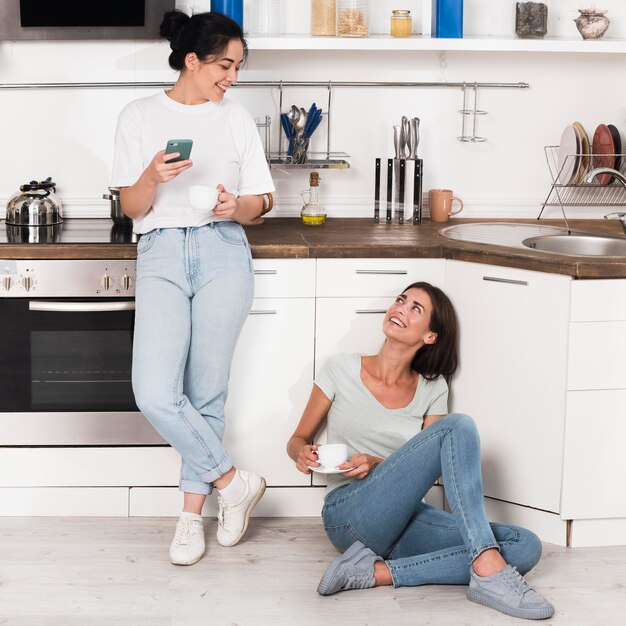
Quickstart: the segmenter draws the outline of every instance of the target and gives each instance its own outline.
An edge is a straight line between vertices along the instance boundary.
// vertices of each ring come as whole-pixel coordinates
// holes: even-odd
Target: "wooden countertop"
[[[626,278],[626,258],[576,257],[501,246],[454,241],[441,236],[438,231],[444,226],[465,223],[493,222],[497,221],[547,225],[562,227],[562,220],[534,220],[454,219],[445,224],[434,223],[426,219],[421,226],[374,224],[370,218],[329,218],[324,226],[317,227],[303,226],[298,218],[268,218],[263,225],[245,227],[254,258],[446,258],[568,275],[578,278]],[[3,244],[0,248],[0,257],[14,259],[131,259],[136,257],[136,244],[45,244],[41,245],[23,244]],[[618,221],[599,220],[570,220],[571,228],[593,233],[625,236]]]

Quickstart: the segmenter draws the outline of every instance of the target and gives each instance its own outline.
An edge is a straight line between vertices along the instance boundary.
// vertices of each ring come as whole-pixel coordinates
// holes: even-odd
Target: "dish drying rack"
[[[568,233],[571,232],[564,207],[586,206],[619,207],[626,207],[626,188],[620,183],[614,180],[607,184],[601,184],[597,182],[587,183],[583,181],[590,170],[602,166],[607,162],[614,163],[619,162],[619,167],[614,168],[626,176],[626,154],[589,154],[579,153],[567,155],[559,168],[559,146],[545,146],[544,150],[552,181],[551,188],[542,206],[537,219],[541,218],[545,207],[556,206],[560,207]],[[572,171],[572,180],[566,183],[562,183],[563,173]]]

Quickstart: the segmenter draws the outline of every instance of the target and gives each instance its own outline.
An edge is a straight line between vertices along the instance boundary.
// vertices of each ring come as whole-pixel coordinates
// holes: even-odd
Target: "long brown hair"
[[[458,363],[458,323],[456,313],[448,296],[440,289],[427,282],[415,282],[404,289],[403,293],[414,288],[421,289],[429,295],[432,303],[432,310],[430,324],[430,330],[438,335],[435,344],[424,344],[416,353],[411,364],[412,369],[428,380],[432,380],[441,375],[449,379],[457,369]]]

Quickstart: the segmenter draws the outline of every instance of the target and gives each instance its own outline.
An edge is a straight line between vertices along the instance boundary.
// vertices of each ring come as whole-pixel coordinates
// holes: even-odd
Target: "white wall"
[[[478,133],[489,140],[483,144],[462,144],[456,140],[461,130],[461,91],[448,89],[335,89],[333,103],[332,149],[350,153],[351,170],[322,172],[322,196],[331,215],[369,216],[373,210],[373,158],[393,156],[391,127],[404,114],[422,118],[422,135],[419,153],[425,160],[425,188],[448,186],[466,201],[466,216],[536,216],[550,183],[542,146],[558,143],[563,127],[577,119],[591,132],[600,121],[626,130],[626,57],[620,54],[427,52],[252,51],[241,80],[454,81],[529,82],[531,90],[481,90],[478,105],[490,112],[478,122]],[[0,207],[22,182],[53,176],[68,215],[107,215],[108,203],[99,198],[108,186],[115,122],[124,103],[152,92],[148,89],[108,89],[0,90],[0,136],[4,139],[0,172]],[[128,81],[173,81],[177,76],[167,67],[168,42],[0,42],[0,83]],[[300,207],[298,193],[308,185],[308,170],[274,171],[278,203],[273,215],[296,214]],[[273,116],[272,147],[277,148],[278,90],[234,88],[231,97],[244,102],[254,117]],[[307,107],[314,101],[326,110],[326,89],[288,89],[284,96],[284,108],[292,104]],[[292,29],[308,27],[307,0],[289,0]],[[315,135],[314,147],[324,148],[324,126]],[[601,211],[571,211],[571,215],[600,216]],[[625,19],[613,18],[618,26]]]

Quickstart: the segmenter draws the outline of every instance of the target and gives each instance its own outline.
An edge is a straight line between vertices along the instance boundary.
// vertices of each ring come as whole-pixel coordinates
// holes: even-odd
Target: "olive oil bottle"
[[[301,220],[303,224],[308,225],[315,226],[324,224],[326,220],[326,212],[324,208],[320,207],[319,202],[319,185],[320,179],[318,171],[311,171],[309,182],[310,188],[301,193],[304,203],[301,213]]]

